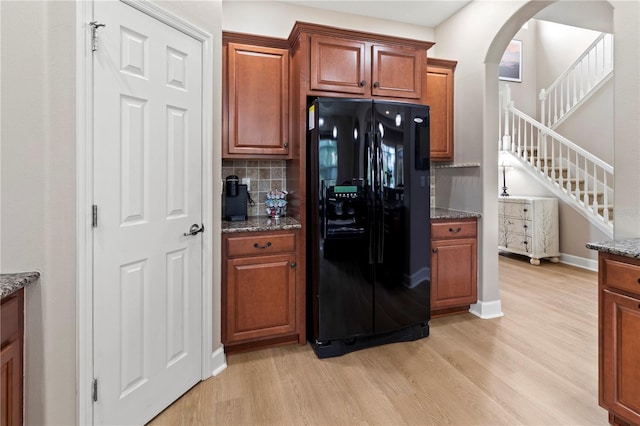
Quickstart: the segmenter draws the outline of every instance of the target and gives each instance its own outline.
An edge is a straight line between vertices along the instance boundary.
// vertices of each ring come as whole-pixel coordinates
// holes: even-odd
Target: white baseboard
[[[596,259],[592,259],[575,256],[566,254],[560,254],[560,262],[566,264],[577,267],[597,272],[598,268],[598,262]]]
[[[469,312],[483,319],[491,319],[500,317],[504,316],[501,307],[501,300],[500,299],[496,300],[487,302],[479,301],[475,304],[471,305]]]
[[[227,366],[226,361],[226,357],[224,351],[224,347],[222,346],[214,351],[211,356],[212,376],[215,376],[219,374],[224,370],[225,370]]]

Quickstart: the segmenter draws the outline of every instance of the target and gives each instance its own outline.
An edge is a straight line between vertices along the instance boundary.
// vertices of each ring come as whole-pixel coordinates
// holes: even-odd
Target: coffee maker
[[[225,194],[224,219],[230,221],[242,221],[247,220],[247,206],[248,198],[247,185],[239,183],[239,176],[231,175],[226,177]]]

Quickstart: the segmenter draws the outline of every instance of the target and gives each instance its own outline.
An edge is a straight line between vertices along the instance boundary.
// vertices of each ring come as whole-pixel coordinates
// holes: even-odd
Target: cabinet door
[[[339,92],[360,95],[369,94],[371,82],[367,72],[366,44],[362,42],[324,36],[311,36],[311,53],[310,86],[312,90]]]
[[[296,332],[295,253],[285,255],[248,257],[227,260],[226,299],[226,343],[267,337]]]
[[[476,238],[459,239],[437,240],[432,241],[431,302],[431,309],[437,309],[468,305],[477,302],[477,279],[476,275],[477,267]]]
[[[453,87],[454,81],[452,69],[437,67],[427,67],[427,80],[426,95],[427,103],[430,107],[430,147],[432,160],[437,161],[452,161],[454,156],[453,129],[453,119],[454,115],[453,102]]]
[[[227,148],[228,154],[258,155],[262,154],[285,155],[289,153],[288,132],[289,111],[288,104],[289,57],[288,50],[233,43],[228,44],[228,135]]]
[[[22,425],[22,363],[21,350],[22,340],[16,340],[2,348],[0,352],[1,373],[0,392],[0,408],[1,424],[9,426],[16,425]]]
[[[634,298],[602,289],[601,321],[600,388],[600,403],[611,411],[633,424],[640,424],[640,298]]]
[[[399,98],[419,99],[422,94],[423,63],[426,61],[426,52],[415,49],[410,49],[379,45],[374,45],[372,48],[372,85],[371,92],[373,96],[381,96]]]

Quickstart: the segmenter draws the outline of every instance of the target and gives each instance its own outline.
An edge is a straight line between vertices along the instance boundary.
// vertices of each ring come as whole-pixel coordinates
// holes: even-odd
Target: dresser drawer
[[[226,253],[227,257],[270,254],[288,252],[293,252],[296,248],[296,238],[294,233],[260,234],[254,234],[250,233],[240,236],[228,237],[226,241]]]
[[[431,227],[431,239],[456,238],[476,237],[477,233],[477,222],[475,221],[454,221],[432,222]]]
[[[500,216],[516,218],[520,218],[524,219],[530,217],[531,207],[530,203],[522,202],[512,202],[504,200],[500,200],[499,203],[499,212],[498,212]]]
[[[522,219],[510,218],[500,218],[499,225],[499,232],[501,233],[506,232],[510,233],[514,233],[522,235],[531,236],[531,221]]]
[[[605,270],[603,276],[607,277],[604,285],[608,287],[613,287],[636,294],[640,295],[640,266],[616,261],[609,259],[605,259],[604,264]]]

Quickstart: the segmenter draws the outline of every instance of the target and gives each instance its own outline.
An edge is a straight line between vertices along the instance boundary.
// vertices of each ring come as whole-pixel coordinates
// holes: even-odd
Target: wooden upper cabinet
[[[342,93],[362,97],[382,97],[420,100],[423,96],[423,76],[426,59],[426,50],[413,47],[403,47],[353,38],[344,38],[326,35],[311,34],[310,43],[310,74],[309,89],[313,91]]]
[[[430,143],[431,159],[434,161],[453,161],[454,157],[454,124],[454,70],[458,62],[454,61],[428,58],[427,62],[426,95],[426,101],[430,108]]]
[[[366,57],[366,46],[364,42],[360,42],[325,36],[312,36],[311,41],[311,73],[310,86],[311,90],[331,91],[364,95],[368,92],[368,83]]]
[[[389,46],[377,45],[372,45],[372,83],[371,92],[373,96],[380,96],[402,98],[419,99],[422,93],[423,63],[422,57],[426,56],[426,52],[415,49],[409,49]]]
[[[260,46],[236,43],[227,43],[227,105],[225,129],[228,133],[223,149],[223,156],[232,157],[253,157],[261,155],[269,155],[288,156],[289,149],[289,54],[287,49]]]

